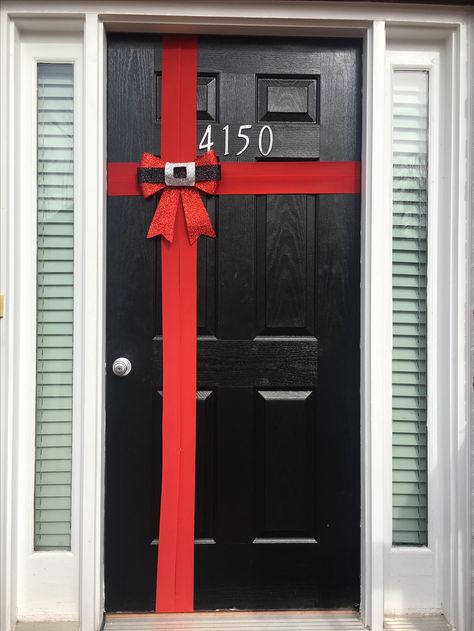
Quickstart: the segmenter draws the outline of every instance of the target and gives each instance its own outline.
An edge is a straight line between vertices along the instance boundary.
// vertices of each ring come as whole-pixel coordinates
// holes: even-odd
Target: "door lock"
[[[132,365],[129,359],[122,357],[116,359],[113,363],[112,368],[113,373],[117,376],[122,377],[127,376],[131,371]]]

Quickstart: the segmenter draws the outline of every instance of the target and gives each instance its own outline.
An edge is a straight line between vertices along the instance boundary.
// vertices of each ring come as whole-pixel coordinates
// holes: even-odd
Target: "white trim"
[[[14,249],[13,221],[7,209],[13,207],[14,193],[13,171],[12,166],[16,156],[14,141],[16,92],[14,79],[19,69],[15,67],[18,57],[18,35],[16,27],[5,12],[0,13],[0,82],[4,89],[0,91],[0,248],[0,289],[6,296],[6,316],[0,320],[0,496],[0,630],[10,630],[16,619],[16,590],[17,576],[15,548],[15,493],[14,439],[13,380],[7,378],[10,368],[14,363],[14,352],[15,320],[12,307],[15,303],[15,287],[13,267],[9,264],[13,257]]]
[[[470,489],[470,412],[469,405],[471,385],[470,381],[469,346],[470,306],[467,301],[469,295],[468,284],[470,277],[470,209],[467,205],[471,199],[469,190],[470,172],[468,140],[469,92],[467,32],[467,25],[463,22],[452,37],[453,56],[452,61],[453,93],[453,177],[451,190],[453,195],[451,208],[453,232],[452,249],[452,266],[450,284],[452,288],[452,304],[454,308],[451,346],[452,366],[452,394],[453,404],[450,416],[452,436],[452,456],[450,460],[450,468],[452,511],[450,534],[454,541],[450,551],[455,587],[450,593],[451,600],[450,619],[459,630],[469,628],[471,620],[470,601],[470,588],[467,584],[466,575],[471,574]]]
[[[20,152],[19,159],[15,164],[16,190],[14,225],[16,257],[17,299],[15,320],[18,330],[14,376],[16,396],[15,422],[17,437],[14,453],[17,464],[17,484],[15,489],[18,501],[16,518],[18,583],[17,606],[17,617],[22,620],[55,618],[73,620],[78,619],[78,534],[79,494],[78,490],[80,454],[77,438],[81,420],[80,408],[81,384],[78,362],[74,361],[72,485],[72,512],[71,551],[35,552],[33,546],[34,516],[36,371],[35,362],[30,360],[36,356],[36,204],[36,134],[37,86],[36,71],[38,62],[72,63],[74,67],[74,125],[75,193],[74,200],[75,216],[81,216],[79,188],[75,183],[80,182],[82,79],[82,45],[80,37],[61,34],[53,39],[39,36],[20,43],[19,97],[21,124],[15,139]],[[75,301],[74,316],[74,358],[79,357],[81,311],[79,302]],[[80,285],[80,277],[77,273],[81,258],[75,251],[75,293]],[[80,229],[74,236],[75,249],[80,240]],[[25,179],[24,172],[32,174]]]
[[[105,82],[105,41],[103,25],[99,22],[96,15],[88,14],[85,21],[84,38],[85,107],[84,144],[84,185],[83,232],[87,237],[83,244],[83,278],[88,280],[83,285],[82,303],[84,311],[82,342],[83,416],[81,443],[82,463],[81,514],[80,614],[81,628],[93,630],[100,628],[103,608],[103,555],[102,551],[103,529],[103,516],[105,401],[105,351],[104,347],[105,307],[104,285],[105,262],[105,239],[104,235],[105,213],[105,106],[104,102]]]
[[[303,0],[261,0],[256,2],[249,0],[226,2],[222,0],[181,0],[177,2],[170,0],[161,0],[158,6],[148,0],[98,0],[94,2],[86,0],[44,0],[39,7],[36,0],[4,0],[3,5],[5,11],[18,19],[25,17],[35,19],[51,16],[63,18],[96,14],[111,29],[144,31],[153,29],[160,32],[181,31],[228,33],[230,27],[235,33],[254,27],[265,27],[274,31],[275,27],[288,28],[297,27],[300,35],[307,28],[348,28],[351,32],[355,27],[363,28],[374,21],[384,21],[417,26],[430,25],[455,27],[471,12],[467,7],[443,6],[435,9],[431,7],[398,5],[388,5],[383,3],[339,1],[336,8],[331,0],[310,2]]]
[[[474,114],[474,70],[474,14],[468,22],[466,35],[467,41],[472,43],[468,47],[468,56],[466,65],[467,81],[466,115],[467,141],[467,198],[467,237],[466,252],[468,259],[466,274],[468,280],[467,297],[465,306],[466,314],[467,339],[469,344],[470,360],[466,362],[466,400],[467,404],[466,415],[470,422],[466,439],[467,445],[466,449],[467,453],[466,457],[470,462],[471,474],[467,490],[469,498],[466,502],[469,512],[467,519],[467,531],[465,535],[464,547],[468,546],[466,553],[469,557],[468,567],[464,568],[463,574],[470,572],[471,580],[465,591],[462,607],[464,612],[464,626],[474,628],[474,488],[474,389],[472,385],[474,381],[474,354],[472,350],[474,346],[474,257],[473,253],[474,241]]]
[[[390,264],[387,254],[391,237],[391,226],[384,211],[384,143],[385,23],[377,20],[368,32],[367,43],[367,79],[364,85],[367,92],[364,121],[363,171],[362,180],[364,185],[362,199],[362,260],[361,377],[362,477],[362,566],[363,570],[361,603],[363,622],[374,631],[380,631],[383,627],[384,600],[383,579],[383,478],[384,471],[383,452],[383,420],[387,413],[387,389],[390,385],[390,374],[387,367],[380,366],[379,357],[387,357],[387,352],[390,348],[390,335],[391,305],[387,297],[387,270]]]
[[[85,631],[98,630],[102,604],[102,517],[104,400],[103,375],[103,257],[105,250],[103,231],[104,211],[103,186],[104,144],[104,45],[103,26],[116,30],[234,33],[244,34],[267,33],[294,35],[366,35],[366,59],[364,137],[363,253],[362,374],[367,379],[362,401],[364,434],[363,451],[367,459],[363,472],[363,582],[362,607],[364,619],[374,631],[382,629],[383,607],[383,452],[384,440],[383,419],[390,414],[390,369],[378,370],[380,359],[391,346],[390,330],[382,316],[387,313],[387,255],[380,246],[388,241],[388,214],[383,195],[383,147],[380,138],[385,113],[377,109],[384,102],[383,45],[385,22],[417,28],[417,38],[431,24],[434,28],[426,36],[443,39],[452,32],[452,57],[463,76],[454,77],[458,125],[454,126],[455,137],[465,143],[464,111],[467,79],[460,64],[467,48],[465,23],[468,9],[388,6],[369,3],[295,2],[205,2],[164,0],[157,3],[106,1],[99,2],[71,1],[22,2],[10,0],[2,4],[1,34],[10,31],[9,38],[2,38],[2,59],[0,68],[12,89],[7,97],[2,95],[2,137],[9,141],[3,155],[12,159],[14,144],[9,131],[17,103],[14,87],[18,57],[14,44],[16,24],[22,29],[22,37],[35,30],[63,31],[65,19],[78,31],[85,17],[84,67],[86,98],[83,229],[87,237],[83,252],[84,300],[82,377],[84,422],[80,443],[83,458],[81,475],[80,590],[80,624]],[[447,351],[457,349],[450,366],[449,417],[454,424],[450,438],[454,495],[450,510],[450,559],[447,592],[452,595],[445,609],[451,622],[456,622],[458,631],[468,631],[470,568],[466,490],[469,458],[465,434],[468,417],[465,406],[469,381],[466,357],[466,326],[465,291],[466,271],[465,198],[466,167],[464,154],[456,144],[451,148],[458,161],[456,174],[449,174],[458,190],[448,207],[460,213],[450,266],[450,280],[460,279],[451,287],[450,336],[445,342]],[[11,384],[6,378],[14,365],[18,350],[11,335],[21,305],[12,291],[18,290],[13,254],[14,237],[7,223],[7,209],[14,209],[13,171],[8,160],[1,165],[2,238],[7,238],[6,248],[2,248],[0,283],[9,278],[7,301],[8,317],[0,322],[0,336],[8,330],[8,344],[1,351],[0,361],[2,404],[2,439],[7,436],[2,460],[12,466],[14,419],[17,411]],[[16,606],[15,590],[8,594],[10,581],[0,587],[2,608],[0,630],[9,631]],[[14,505],[12,473],[8,472],[1,480],[2,523],[9,526]],[[11,563],[2,555],[0,571],[15,580],[15,559]],[[8,14],[16,19],[10,28]],[[5,535],[0,543],[5,551]]]
[[[392,119],[392,73],[397,70],[425,70],[429,73],[428,92],[429,113],[428,164],[428,245],[427,336],[428,358],[427,368],[428,448],[428,543],[427,547],[405,546],[392,546],[392,428],[391,415],[386,421],[385,460],[386,464],[385,505],[385,612],[391,615],[404,614],[421,611],[432,613],[442,613],[443,522],[442,511],[446,494],[444,483],[447,473],[447,460],[444,447],[447,443],[446,426],[444,422],[443,405],[448,392],[442,378],[438,381],[439,366],[445,364],[447,360],[440,351],[447,324],[439,315],[438,304],[446,304],[446,296],[449,290],[445,277],[445,266],[439,262],[449,258],[449,244],[444,237],[448,232],[440,230],[438,208],[442,206],[444,186],[440,186],[439,157],[444,154],[440,121],[440,104],[442,100],[440,81],[440,63],[445,45],[441,44],[410,42],[404,43],[404,50],[392,50],[388,40],[386,60],[387,88],[386,109],[386,161],[388,171],[387,194],[390,209],[392,213],[392,141],[391,137]]]

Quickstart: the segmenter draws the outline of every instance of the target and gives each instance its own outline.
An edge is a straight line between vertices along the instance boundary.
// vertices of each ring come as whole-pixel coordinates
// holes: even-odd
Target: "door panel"
[[[216,240],[201,238],[198,247],[198,356],[195,585],[196,609],[357,607],[360,589],[359,357],[360,207],[359,195],[242,195],[208,198],[206,204],[218,236]],[[120,380],[108,370],[106,449],[106,609],[110,611],[151,611],[154,607],[161,472],[161,388],[162,384],[160,242],[145,238],[155,204],[140,198],[108,198],[107,367],[119,356],[128,356],[134,365],[130,375]],[[221,160],[360,160],[361,47],[358,41],[256,38],[199,38],[197,113],[199,142],[210,124],[213,147]],[[161,38],[112,34],[109,38],[108,83],[108,161],[137,161],[143,151],[160,153]],[[266,158],[259,150],[259,135],[265,124],[273,129],[273,148]],[[236,157],[245,142],[237,134],[241,125],[250,125],[248,150]],[[229,124],[227,148],[223,128]]]

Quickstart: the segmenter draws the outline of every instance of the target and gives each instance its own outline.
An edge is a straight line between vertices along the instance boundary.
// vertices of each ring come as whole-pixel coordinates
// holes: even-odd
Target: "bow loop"
[[[149,153],[143,153],[138,169],[138,180],[144,197],[147,198],[161,190],[165,187],[165,184],[154,180],[154,174],[160,170],[164,169],[166,162],[159,157]]]
[[[176,215],[180,201],[183,207],[189,240],[192,245],[200,235],[204,235],[215,238],[215,233],[205,206],[197,189],[209,194],[215,194],[220,178],[220,167],[216,154],[212,150],[199,157],[192,163],[174,163],[166,162],[160,157],[147,153],[143,153],[137,174],[142,193],[145,198],[161,192],[153,218],[146,238],[150,238],[161,235],[169,241],[173,240]]]

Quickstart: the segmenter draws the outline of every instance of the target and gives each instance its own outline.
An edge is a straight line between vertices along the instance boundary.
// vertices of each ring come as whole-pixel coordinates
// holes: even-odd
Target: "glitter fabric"
[[[161,235],[171,243],[173,240],[176,215],[180,200],[183,206],[189,242],[193,244],[200,235],[204,235],[215,238],[215,233],[198,189],[208,194],[215,194],[220,176],[220,170],[217,158],[213,150],[196,159],[196,171],[208,175],[210,179],[203,181],[196,181],[194,187],[168,187],[161,181],[161,172],[164,171],[166,162],[162,159],[149,153],[144,153],[138,168],[138,180],[144,197],[147,198],[155,194],[160,194],[156,210],[148,231],[147,238],[150,238]]]

